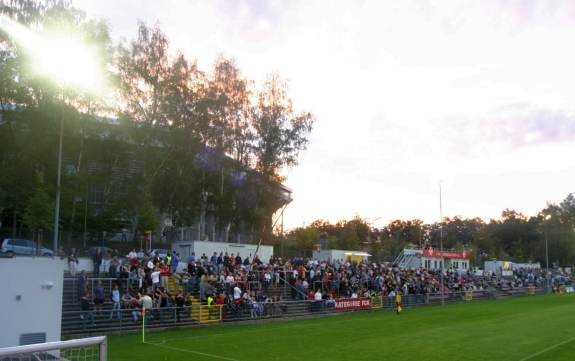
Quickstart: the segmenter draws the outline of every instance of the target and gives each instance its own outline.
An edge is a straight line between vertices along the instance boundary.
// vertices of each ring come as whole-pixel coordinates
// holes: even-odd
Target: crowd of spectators
[[[110,260],[107,276],[118,280],[107,297],[100,283],[92,287],[91,296],[87,286],[87,275],[83,271],[79,277],[80,301],[83,311],[91,311],[92,304],[97,311],[106,300],[112,305],[108,319],[120,318],[120,309],[132,309],[133,321],[139,321],[141,307],[152,310],[147,316],[163,320],[166,308],[175,307],[177,320],[182,316],[182,308],[195,300],[207,306],[222,306],[231,317],[248,312],[253,317],[259,317],[267,313],[285,310],[283,302],[290,299],[320,301],[329,306],[334,304],[334,298],[370,297],[377,295],[392,297],[399,293],[405,296],[413,295],[418,300],[424,300],[426,295],[439,293],[450,294],[467,291],[478,291],[492,289],[510,289],[532,285],[541,286],[545,279],[544,271],[536,269],[514,271],[512,278],[491,274],[478,275],[471,271],[445,270],[442,276],[440,271],[422,269],[401,269],[392,264],[371,262],[321,261],[308,258],[292,258],[284,261],[276,256],[264,261],[250,255],[219,253],[198,256],[193,253],[183,262],[175,250],[164,257],[157,255],[148,256],[141,251],[132,250],[123,262],[114,254],[107,255]],[[570,275],[555,273],[550,279],[570,282]],[[288,290],[289,297],[272,295],[271,288]],[[100,268],[103,256],[98,254],[94,256],[94,266]],[[176,286],[174,293],[169,292],[170,277]],[[86,322],[93,322],[91,315]],[[68,261],[75,261],[73,256]],[[94,276],[101,276],[98,271]]]

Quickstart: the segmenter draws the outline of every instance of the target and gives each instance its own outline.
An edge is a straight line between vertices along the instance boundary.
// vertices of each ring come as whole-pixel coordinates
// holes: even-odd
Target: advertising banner
[[[423,257],[437,258],[460,259],[470,259],[470,255],[467,251],[459,252],[447,251],[441,252],[438,250],[430,248],[423,250]]]
[[[336,299],[335,310],[341,310],[366,309],[370,309],[370,298],[354,298],[352,299]]]

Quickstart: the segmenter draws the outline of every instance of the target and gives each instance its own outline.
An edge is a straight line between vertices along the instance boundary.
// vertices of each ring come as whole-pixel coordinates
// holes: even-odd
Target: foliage
[[[49,196],[44,185],[43,175],[39,172],[36,176],[36,186],[32,195],[26,203],[23,215],[23,221],[27,226],[36,231],[41,229],[46,230],[52,229],[54,217],[54,204],[52,200]]]
[[[545,241],[547,237],[550,265],[571,265],[575,263],[575,194],[570,194],[559,204],[550,204],[537,215],[529,217],[510,209],[503,210],[501,220],[491,220],[487,223],[479,218],[466,219],[461,217],[445,218],[443,224],[438,223],[426,224],[420,220],[393,220],[381,229],[372,228],[369,223],[357,216],[349,221],[340,221],[334,224],[324,220],[317,220],[305,227],[296,228],[288,234],[288,239],[307,250],[311,250],[313,246],[311,231],[319,232],[327,241],[326,245],[330,248],[355,250],[361,248],[370,252],[377,259],[393,261],[402,249],[408,247],[423,247],[430,246],[438,248],[442,245],[445,249],[472,250],[474,264],[482,268],[482,261],[493,258],[518,262],[539,262],[545,264]],[[548,215],[552,216],[547,221],[544,217]],[[307,236],[310,241],[301,240]]]
[[[310,113],[294,113],[291,100],[287,94],[287,84],[276,75],[271,75],[258,95],[258,105],[255,109],[254,126],[256,137],[254,150],[257,161],[257,169],[265,175],[276,176],[278,171],[283,167],[297,164],[297,157],[300,151],[305,148],[308,140],[307,136],[312,129],[313,117]]]
[[[233,59],[219,57],[210,71],[205,72],[181,53],[171,56],[168,39],[158,26],[138,25],[136,39],[113,45],[106,22],[87,19],[84,13],[63,1],[0,0],[0,11],[38,31],[58,31],[73,34],[97,50],[100,67],[107,84],[115,87],[106,99],[83,90],[56,84],[31,70],[31,55],[0,31],[0,163],[3,167],[0,177],[0,208],[2,220],[11,219],[14,235],[30,225],[23,223],[24,205],[38,169],[45,174],[48,199],[54,198],[59,121],[64,118],[64,169],[62,178],[61,227],[70,232],[88,231],[97,234],[128,228],[134,233],[149,230],[160,231],[159,216],[168,217],[173,226],[190,226],[209,213],[214,214],[218,233],[223,237],[228,231],[243,232],[248,231],[267,241],[272,235],[271,216],[281,204],[278,198],[278,182],[281,168],[295,165],[300,151],[304,149],[312,123],[311,114],[295,112],[285,86],[275,75],[258,94],[254,82],[245,78]]]

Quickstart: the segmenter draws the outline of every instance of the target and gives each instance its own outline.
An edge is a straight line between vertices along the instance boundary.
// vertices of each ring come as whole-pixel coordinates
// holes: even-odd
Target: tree
[[[151,232],[153,233],[158,227],[157,213],[153,205],[150,193],[145,191],[143,195],[140,199],[138,211],[137,224],[136,230],[140,233]]]
[[[254,110],[253,123],[255,134],[255,140],[254,151],[256,159],[256,169],[265,176],[273,179],[278,177],[278,171],[283,167],[288,167],[296,165],[299,152],[305,149],[308,141],[308,136],[312,129],[314,119],[312,115],[306,112],[296,113],[293,108],[292,102],[287,93],[287,84],[276,75],[271,75],[258,95],[258,103]]]
[[[52,230],[54,217],[54,205],[53,200],[49,197],[44,184],[43,173],[37,173],[36,178],[36,186],[33,194],[27,202],[23,215],[23,222],[35,233],[41,230]]]
[[[169,41],[158,26],[148,27],[140,22],[135,40],[113,46],[106,23],[86,19],[85,14],[64,1],[0,0],[0,12],[36,29],[53,29],[75,35],[98,50],[101,68],[115,72],[104,71],[107,83],[118,84],[118,92],[113,92],[115,109],[93,94],[72,88],[62,89],[48,79],[30,71],[31,55],[0,32],[0,163],[3,167],[0,177],[0,191],[3,220],[11,217],[14,235],[22,230],[24,209],[37,170],[45,174],[47,195],[51,198],[55,192],[57,142],[60,116],[64,114],[64,171],[62,177],[61,227],[71,233],[85,229],[93,233],[112,232],[120,227],[138,230],[153,214],[171,217],[174,225],[191,225],[208,210],[214,215],[222,235],[234,228],[238,233],[247,230],[265,240],[271,236],[271,215],[281,205],[279,169],[296,164],[299,152],[305,148],[312,123],[311,114],[294,112],[284,84],[275,75],[255,97],[254,83],[245,77],[232,59],[218,58],[210,73],[205,73],[180,53],[170,57]],[[145,205],[140,201],[143,190],[149,193]],[[107,118],[112,112],[118,115],[118,120]]]
[[[120,92],[125,104],[121,111],[122,116],[134,122],[149,126],[156,125],[169,125],[169,121],[164,111],[166,107],[164,103],[166,95],[168,80],[170,76],[170,67],[168,53],[168,40],[158,27],[150,28],[143,23],[139,23],[137,39],[131,42],[128,46],[121,44],[118,49],[118,56],[116,61],[120,83]]]
[[[309,251],[313,249],[314,245],[319,243],[320,236],[320,232],[316,229],[312,227],[305,227],[303,228],[297,228],[292,232],[292,236],[296,244],[298,249],[302,251]]]

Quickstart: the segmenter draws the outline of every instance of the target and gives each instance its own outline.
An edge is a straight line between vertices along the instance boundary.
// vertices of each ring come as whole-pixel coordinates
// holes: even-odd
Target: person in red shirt
[[[315,292],[314,294],[313,290],[310,289],[307,296],[307,299],[313,301],[315,298]]]
[[[221,292],[217,297],[215,303],[217,305],[224,305],[225,303],[225,299],[223,294]]]
[[[170,270],[169,266],[166,265],[168,264],[163,263],[162,262],[160,271],[161,281],[161,286],[165,288],[164,289],[168,290],[168,281],[170,274]]]

